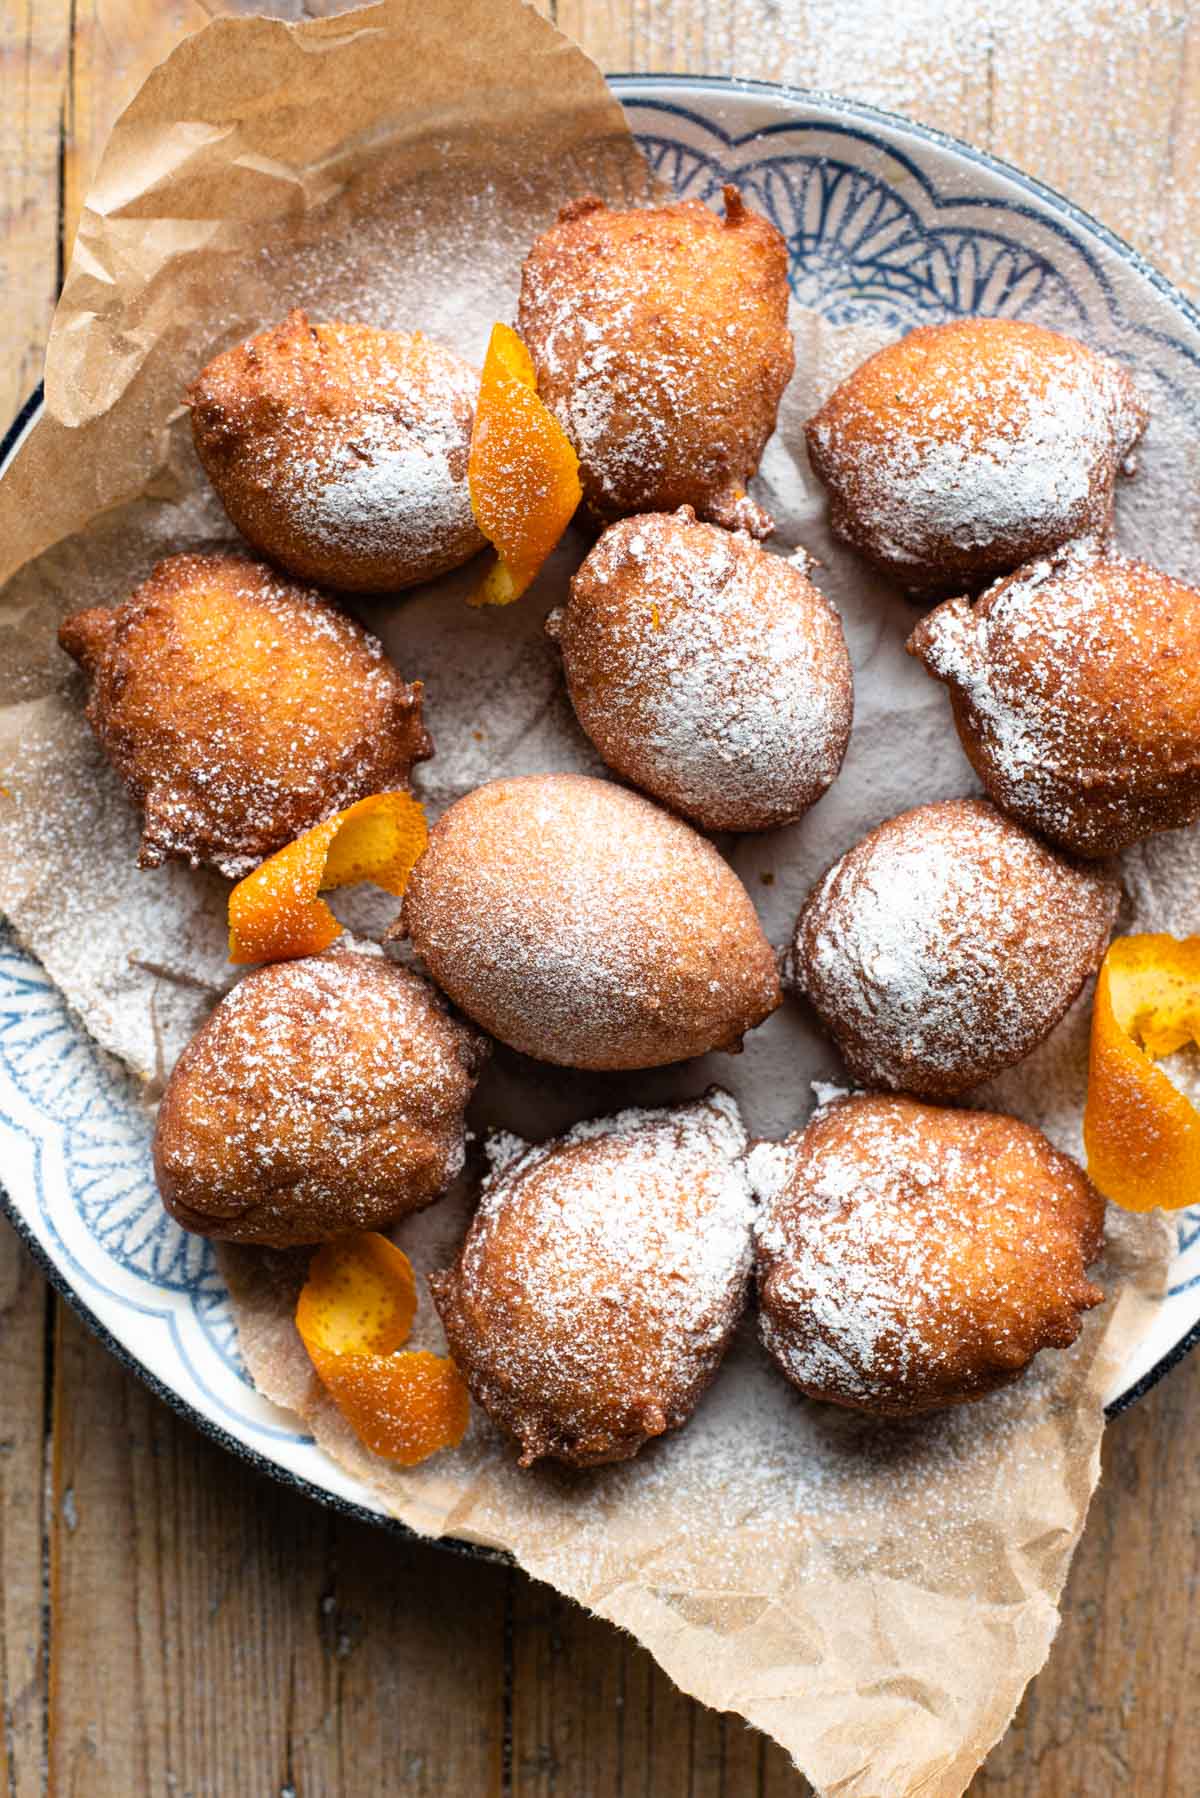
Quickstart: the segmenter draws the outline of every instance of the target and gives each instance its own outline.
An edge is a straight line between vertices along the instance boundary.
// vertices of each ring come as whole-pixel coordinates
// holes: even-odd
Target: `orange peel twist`
[[[522,340],[510,327],[498,323],[493,328],[482,373],[469,453],[468,484],[472,509],[478,526],[499,556],[469,600],[476,606],[509,604],[524,593],[565,531],[582,498],[578,459],[561,425],[537,395],[535,370]]]
[[[424,810],[408,792],[396,791],[367,797],[306,832],[272,856],[234,887],[228,899],[229,959],[237,964],[283,960],[319,953],[336,939],[343,927],[317,893],[367,880],[400,897],[404,892],[411,869],[425,848],[428,833]]]
[[[470,1419],[467,1390],[452,1360],[426,1351],[401,1351],[410,1332],[417,1302],[415,1278],[408,1257],[379,1233],[365,1232],[331,1241],[315,1254],[296,1306],[295,1322],[316,1374],[357,1436],[374,1454],[409,1467],[461,1441]]]
[[[1110,946],[1098,976],[1092,1020],[1088,1091],[1083,1130],[1090,1176],[1104,1196],[1129,1210],[1177,1209],[1200,1201],[1200,1112],[1153,1061],[1190,1043],[1200,1044],[1200,936],[1180,940],[1162,933],[1118,938]]]

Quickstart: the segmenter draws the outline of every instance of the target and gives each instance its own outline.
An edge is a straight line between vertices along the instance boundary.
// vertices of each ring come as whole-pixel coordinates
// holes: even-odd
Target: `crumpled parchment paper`
[[[83,721],[80,684],[53,639],[67,611],[121,600],[160,555],[233,540],[195,461],[180,398],[207,357],[293,306],[430,332],[480,362],[492,320],[513,317],[522,252],[565,199],[592,188],[626,203],[649,192],[645,168],[598,70],[519,0],[391,0],[365,11],[296,25],[260,19],[216,20],[160,65],[119,121],[90,197],[48,350],[45,409],[0,488],[0,904],[97,1038],[158,1089],[186,1038],[232,979],[224,944],[225,882],[180,868],[136,871],[137,821]],[[690,1426],[618,1469],[521,1473],[480,1412],[461,1448],[408,1473],[392,1471],[362,1450],[316,1385],[290,1319],[304,1259],[243,1250],[224,1254],[248,1365],[267,1394],[310,1418],[320,1442],[411,1527],[506,1547],[533,1573],[639,1636],[683,1689],[775,1735],[822,1790],[852,1798],[958,1794],[1006,1723],[1054,1635],[1059,1594],[1097,1475],[1104,1396],[1161,1288],[1170,1236],[1157,1222],[1115,1217],[1102,1279],[1112,1296],[1070,1353],[1043,1356],[1028,1379],[988,1401],[915,1424],[885,1426],[802,1401],[764,1362],[750,1324]],[[819,578],[843,611],[857,670],[856,736],[840,783],[798,828],[727,845],[777,941],[820,868],[889,811],[972,786],[939,691],[899,651],[911,614],[828,539],[798,427],[819,394],[879,339],[795,314],[800,365],[759,483],[788,547],[802,539],[826,564]],[[572,532],[525,602],[498,615],[463,606],[473,569],[411,596],[356,605],[408,677],[423,676],[439,754],[420,776],[431,812],[492,774],[598,766],[572,719],[541,623],[585,546]],[[753,1131],[781,1135],[810,1110],[809,1081],[838,1074],[830,1046],[791,1005],[753,1036],[744,1054],[636,1076],[579,1076],[497,1051],[472,1120],[542,1136],[592,1112],[691,1095],[716,1078],[737,1092]],[[1050,1042],[990,1095],[1077,1150],[1087,1013],[1078,1006]],[[423,1272],[450,1259],[471,1203],[465,1188],[396,1232]],[[386,924],[395,904],[353,899],[359,926]],[[1163,920],[1161,883],[1142,881],[1139,916]],[[415,1341],[439,1342],[426,1299]]]

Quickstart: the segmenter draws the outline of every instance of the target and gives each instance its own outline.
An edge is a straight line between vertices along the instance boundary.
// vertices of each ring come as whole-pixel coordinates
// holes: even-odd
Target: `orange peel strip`
[[[321,952],[340,934],[343,928],[317,893],[368,880],[397,896],[403,895],[411,869],[425,848],[428,834],[424,810],[408,792],[395,791],[367,797],[309,830],[267,860],[234,887],[229,897],[229,959],[236,964],[284,960]]]
[[[330,1369],[315,1363],[320,1378],[356,1435],[371,1452],[402,1466],[414,1466],[443,1449],[459,1445],[470,1421],[467,1390],[452,1360],[426,1351],[406,1351],[390,1356],[341,1356]]]
[[[493,328],[484,364],[469,453],[468,482],[472,509],[478,526],[499,556],[469,600],[474,606],[509,604],[524,593],[565,531],[582,497],[578,459],[559,422],[537,396],[534,368],[522,340],[510,327],[498,323]]]
[[[335,1359],[343,1355],[387,1355],[402,1347],[410,1333],[417,1306],[416,1285],[410,1259],[384,1236],[374,1232],[364,1232],[327,1242],[314,1256],[297,1305],[296,1322],[308,1352]]]
[[[1200,1113],[1153,1061],[1190,1043],[1200,1044],[1200,936],[1180,940],[1163,933],[1119,938],[1110,946],[1098,976],[1092,1020],[1088,1094],[1083,1127],[1089,1174],[1104,1195],[1129,1210],[1176,1209],[1200,1201]]]
[[[296,1308],[296,1324],[318,1377],[360,1440],[373,1452],[400,1465],[414,1466],[438,1450],[459,1444],[470,1420],[468,1392],[452,1360],[423,1350],[398,1352],[408,1337],[416,1308],[416,1286],[409,1257],[377,1233],[364,1233],[327,1243],[314,1257]]]

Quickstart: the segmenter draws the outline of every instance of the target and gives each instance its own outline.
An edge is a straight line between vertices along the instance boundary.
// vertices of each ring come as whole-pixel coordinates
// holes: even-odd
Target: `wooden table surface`
[[[0,1224],[0,1677],[0,1798],[85,1794],[90,1798],[424,1798],[799,1798],[809,1790],[780,1751],[740,1723],[686,1701],[639,1647],[523,1576],[346,1522],[252,1473],[180,1420],[110,1358],[45,1285],[7,1227]],[[544,7],[604,68],[732,73],[831,88],[895,107],[1004,155],[1086,206],[1196,296],[1200,288],[1200,7],[1148,0],[614,0],[543,0]],[[1200,1353],[1107,1431],[1102,1482],[1066,1593],[1062,1627],[1048,1664],[971,1790],[973,1798],[1094,1798],[1200,1794],[1199,1626],[1193,1621],[1200,1582]],[[5,317],[0,420],[35,384],[51,310],[83,194],[112,119],[154,62],[207,15],[195,0],[4,0],[0,12],[0,211]]]

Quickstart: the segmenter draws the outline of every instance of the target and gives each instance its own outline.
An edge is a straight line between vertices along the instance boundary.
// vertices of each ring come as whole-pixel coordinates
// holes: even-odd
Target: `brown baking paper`
[[[195,463],[180,396],[211,354],[303,303],[311,312],[428,331],[480,362],[492,320],[512,318],[522,252],[563,200],[589,188],[623,202],[647,193],[646,172],[598,71],[541,18],[511,0],[394,0],[366,11],[295,26],[260,19],[215,21],[158,68],[118,123],[88,203],[47,355],[47,406],[0,490],[0,906],[94,1034],[157,1091],[184,1041],[234,976],[224,957],[225,882],[178,867],[136,872],[137,820],[83,722],[80,684],[53,641],[60,617],[89,603],[117,603],[162,554],[234,540]],[[1047,1652],[1066,1570],[1097,1474],[1104,1397],[1145,1324],[1167,1262],[1169,1235],[1156,1221],[1115,1218],[1103,1274],[1110,1298],[1070,1353],[1042,1356],[1029,1378],[1001,1396],[919,1424],[884,1426],[802,1401],[765,1364],[749,1325],[690,1426],[623,1466],[577,1475],[554,1469],[522,1474],[479,1411],[461,1448],[404,1474],[362,1451],[317,1389],[290,1319],[304,1260],[245,1250],[225,1255],[245,1358],[264,1392],[311,1420],[320,1443],[412,1528],[507,1548],[530,1571],[636,1634],[684,1689],[771,1732],[824,1791],[862,1798],[960,1793]],[[842,779],[800,827],[728,846],[776,941],[822,866],[889,810],[971,786],[938,690],[899,651],[911,614],[829,540],[798,427],[819,394],[874,341],[795,313],[800,366],[758,484],[788,546],[802,539],[826,564],[820,578],[843,612],[856,667],[856,734]],[[423,677],[438,753],[419,777],[431,813],[489,775],[565,767],[600,771],[563,698],[556,657],[540,628],[584,546],[572,533],[525,602],[496,615],[462,605],[474,568],[404,598],[356,605],[408,677]],[[832,1049],[790,1005],[752,1035],[744,1055],[626,1077],[576,1076],[497,1050],[471,1118],[541,1136],[616,1105],[683,1098],[717,1078],[734,1090],[755,1133],[781,1136],[811,1109],[809,1081],[837,1074]],[[1077,1006],[1048,1044],[987,1094],[1077,1151],[1087,1009]],[[470,1211],[466,1187],[396,1232],[422,1273],[449,1260]],[[1134,885],[1133,922],[1169,930],[1173,868],[1148,856]],[[1173,475],[1168,441],[1147,455],[1144,520],[1151,535]],[[378,935],[395,902],[353,895],[354,923]],[[442,1347],[427,1298],[414,1341]]]

